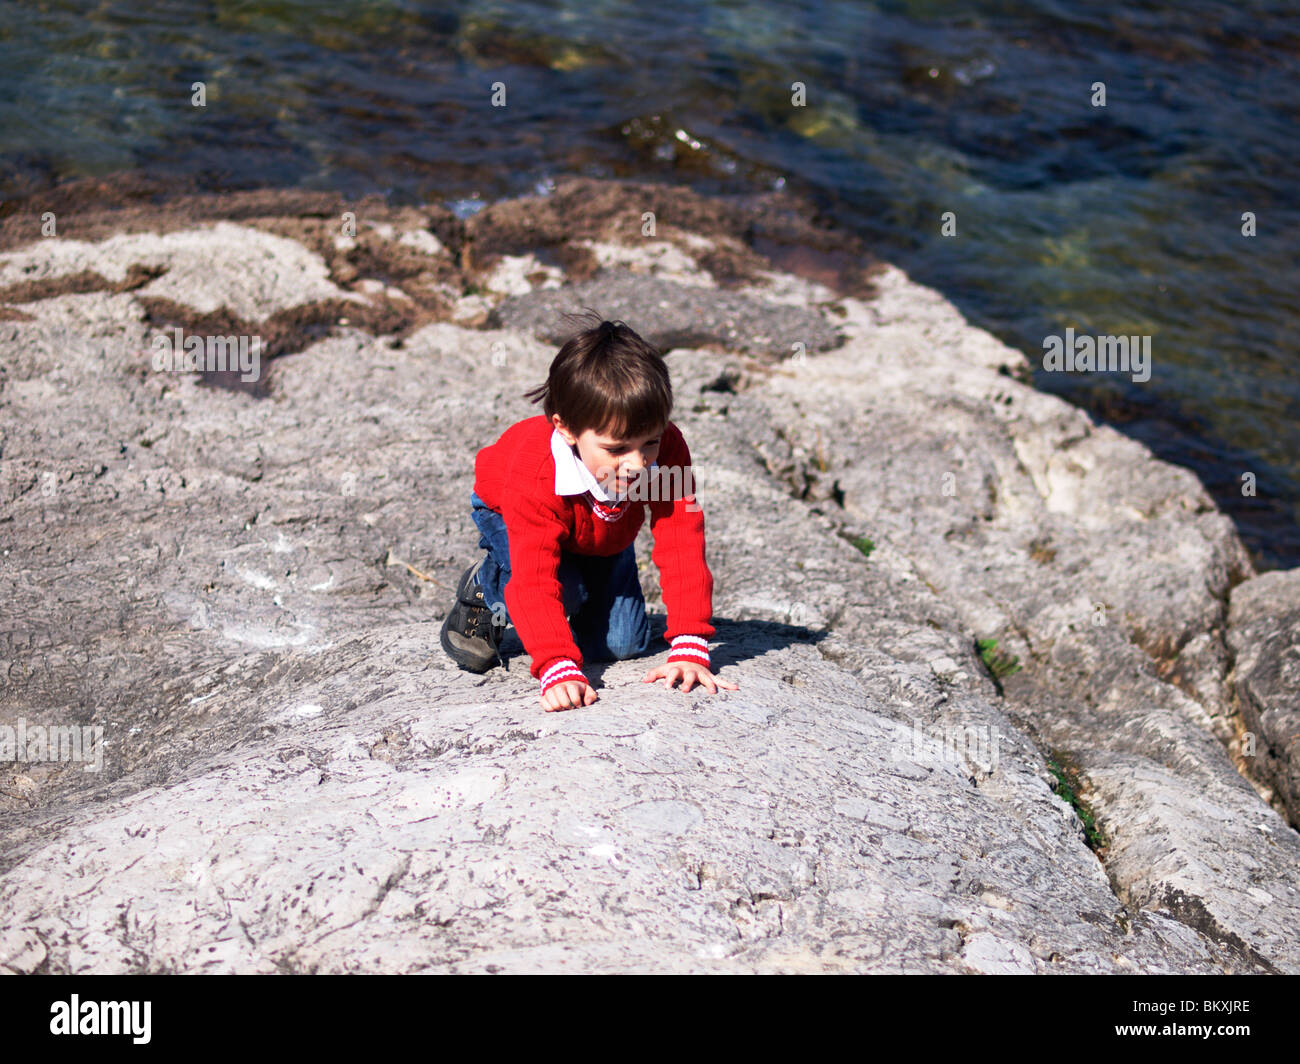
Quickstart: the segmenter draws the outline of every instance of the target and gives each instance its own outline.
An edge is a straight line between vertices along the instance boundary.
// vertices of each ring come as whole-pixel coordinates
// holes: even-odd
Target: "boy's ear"
[[[559,431],[562,437],[571,446],[576,445],[576,438],[568,429],[565,425],[559,414],[554,414],[552,418],[552,422],[555,429]]]

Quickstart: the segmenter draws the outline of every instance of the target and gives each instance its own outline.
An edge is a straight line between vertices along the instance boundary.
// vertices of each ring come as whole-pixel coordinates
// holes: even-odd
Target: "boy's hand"
[[[677,661],[657,666],[647,672],[643,678],[643,682],[653,682],[662,678],[667,688],[672,688],[678,677],[683,681],[681,690],[686,693],[696,682],[716,695],[718,686],[730,690],[738,690],[738,685],[719,678],[715,678],[709,669],[702,665],[689,662]]]
[[[549,689],[540,699],[547,712],[558,711],[590,704],[599,699],[595,689],[586,683],[575,680],[556,684]]]

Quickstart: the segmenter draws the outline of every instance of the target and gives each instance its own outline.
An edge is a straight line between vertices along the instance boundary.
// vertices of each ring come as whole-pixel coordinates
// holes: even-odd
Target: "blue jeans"
[[[569,617],[572,633],[585,661],[605,661],[634,657],[646,651],[651,632],[632,544],[615,556],[594,556],[562,552],[557,575],[562,589],[564,613]],[[504,603],[504,589],[511,575],[507,530],[503,517],[488,507],[475,492],[471,492],[472,517],[481,533],[479,546],[488,552],[478,576],[488,606],[509,620]]]

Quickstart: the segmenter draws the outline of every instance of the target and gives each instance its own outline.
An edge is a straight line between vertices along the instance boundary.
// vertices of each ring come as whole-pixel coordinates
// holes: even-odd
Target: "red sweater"
[[[543,691],[559,682],[582,679],[582,658],[565,616],[558,570],[562,552],[604,556],[618,554],[633,543],[649,509],[654,543],[652,559],[659,569],[667,619],[666,638],[674,644],[668,661],[693,661],[709,667],[707,639],[716,633],[711,622],[713,578],[705,559],[704,518],[694,497],[690,453],[680,431],[670,420],[662,436],[658,462],[661,471],[681,467],[681,480],[668,476],[665,484],[681,483],[689,493],[661,501],[624,503],[629,509],[619,520],[603,520],[593,511],[591,494],[556,494],[556,460],[550,447],[554,426],[543,414],[514,423],[495,443],[477,452],[474,490],[488,507],[503,515],[509,542],[511,576],[504,590],[506,608],[524,646],[532,658],[531,674],[543,683]]]

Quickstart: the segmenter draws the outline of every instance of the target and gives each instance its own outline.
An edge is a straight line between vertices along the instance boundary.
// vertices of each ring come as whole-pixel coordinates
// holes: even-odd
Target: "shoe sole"
[[[455,604],[445,619],[440,632],[440,644],[449,657],[462,668],[477,674],[483,674],[499,663],[499,649],[494,650],[491,657],[474,657],[466,659],[467,652],[454,647],[451,643],[449,637],[452,614],[455,609]],[[469,607],[485,608],[485,602],[470,598],[466,589],[476,578],[483,564],[482,558],[463,573],[457,588],[457,602]],[[504,628],[500,634],[504,637]],[[499,648],[500,638],[497,642]]]
[[[475,673],[484,673],[498,663],[495,656],[484,660],[476,659],[466,660],[465,656],[466,652],[454,647],[449,640],[449,635],[451,620],[450,613],[444,621],[440,635],[440,644],[449,657],[460,667]]]

